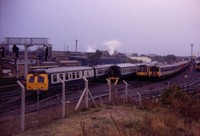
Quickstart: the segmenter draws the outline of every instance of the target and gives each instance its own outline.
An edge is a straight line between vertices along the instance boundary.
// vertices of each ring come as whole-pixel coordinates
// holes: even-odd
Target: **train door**
[[[121,69],[117,66],[111,66],[109,69],[109,76],[112,77],[120,77],[121,75]]]
[[[157,77],[158,76],[159,68],[156,66],[152,66],[151,69],[151,76],[153,77]]]

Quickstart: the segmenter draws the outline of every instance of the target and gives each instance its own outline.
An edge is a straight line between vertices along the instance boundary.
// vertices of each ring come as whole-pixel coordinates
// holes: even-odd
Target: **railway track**
[[[182,89],[185,92],[189,94],[192,94],[198,92],[196,91],[200,91],[199,89],[200,85],[200,72],[196,72],[196,70],[194,73],[190,74],[190,78],[189,76],[187,80],[186,80],[182,78],[187,72],[186,70],[186,73],[184,72],[176,77],[169,79],[166,80],[166,82],[170,82],[174,84],[169,84],[162,86],[164,85],[155,85],[157,86],[161,86],[154,89],[145,88],[142,90],[139,89],[134,91],[135,92],[131,92],[130,95],[132,99],[138,100],[138,96],[139,97],[137,93],[138,91],[140,94],[142,98],[143,96],[143,99],[150,98],[159,97],[162,93],[162,92],[166,90],[166,88],[170,86],[171,85],[176,85]],[[162,83],[161,81],[160,83]]]
[[[194,90],[199,87],[200,82],[199,75],[200,77],[200,72],[184,71],[175,77],[167,79],[157,82],[136,80],[130,81],[128,83],[129,96],[136,100],[138,99],[138,95],[137,92],[139,92],[142,96],[143,97],[154,97],[158,96],[162,93],[163,89],[167,87],[169,82],[171,82],[180,86],[183,90],[187,89],[187,91],[192,89],[193,90]],[[39,104],[39,109],[42,109],[57,105],[58,104],[62,103],[61,98],[61,86],[53,88],[53,90],[59,90],[56,94],[52,95],[50,95],[47,97],[41,98],[40,102],[36,104],[36,98],[34,99],[29,97],[29,95],[26,96],[26,112],[32,112],[38,110],[38,106]],[[20,114],[19,109],[18,111],[16,110],[20,108],[20,101],[21,97],[16,96],[16,97],[0,106],[0,111],[4,111],[0,113],[0,114],[4,112],[17,111],[13,114]],[[94,85],[90,87],[90,90],[93,96],[97,98],[100,96],[108,96],[108,85],[106,84],[92,84]],[[78,101],[83,90],[79,90],[79,91],[66,92],[66,100],[69,101],[74,102]],[[118,88],[117,89],[118,94],[124,94],[125,87],[124,84],[120,84],[116,87],[111,88],[114,89]],[[182,78],[186,76],[187,74],[187,78]],[[5,109],[3,108],[8,107],[10,108]]]
[[[2,87],[4,85],[16,84],[17,78],[3,78],[5,79],[0,79],[0,86]]]

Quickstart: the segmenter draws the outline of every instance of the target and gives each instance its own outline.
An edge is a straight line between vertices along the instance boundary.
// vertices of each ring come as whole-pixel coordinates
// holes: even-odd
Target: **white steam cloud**
[[[113,55],[115,50],[120,47],[121,43],[120,41],[114,40],[108,40],[110,41],[103,42],[103,46],[104,44],[108,49],[110,55]]]
[[[96,52],[96,45],[87,45],[87,52]]]

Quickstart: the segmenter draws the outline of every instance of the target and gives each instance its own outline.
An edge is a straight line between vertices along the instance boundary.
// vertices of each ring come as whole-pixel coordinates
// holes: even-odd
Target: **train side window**
[[[68,73],[65,73],[65,80],[68,80],[69,78]]]
[[[74,71],[72,74],[72,79],[75,79],[76,77]]]
[[[85,74],[83,70],[82,72],[82,76],[86,75]]]
[[[77,78],[80,78],[79,72],[76,72]]]
[[[123,73],[126,73],[126,69],[123,69]]]
[[[34,76],[32,76],[29,78],[29,82],[32,83],[34,82]]]
[[[63,81],[63,74],[59,74],[59,76]]]
[[[69,79],[72,79],[72,73],[69,73]]]
[[[57,82],[57,75],[53,75],[53,82]]]
[[[44,82],[44,77],[40,76],[38,76],[38,82]]]
[[[98,72],[99,75],[102,75],[103,71],[103,70],[100,69]]]
[[[87,70],[87,76],[89,76],[89,72]]]

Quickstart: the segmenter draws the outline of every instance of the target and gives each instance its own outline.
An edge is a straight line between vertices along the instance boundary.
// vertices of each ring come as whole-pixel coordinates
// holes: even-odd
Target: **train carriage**
[[[107,71],[109,71],[109,67],[113,65],[111,64],[107,64],[103,65],[99,65],[93,66],[95,73],[94,72],[94,77],[95,81],[104,81],[102,82],[106,81],[106,79],[108,76],[109,72]]]
[[[137,65],[130,63],[122,63],[118,64],[110,66],[109,71],[109,76],[112,77],[118,77],[122,79],[125,78],[132,78],[136,75],[137,69]]]
[[[48,90],[50,86],[55,86],[61,83],[61,82],[59,79],[59,78],[63,80],[68,85],[66,86],[78,85],[78,84],[83,82],[83,81],[82,77],[84,76],[89,80],[93,80],[94,76],[94,69],[91,67],[87,67],[80,66],[76,67],[64,67],[45,69],[40,69],[33,71],[29,72],[27,76],[27,87],[26,85],[27,90]]]
[[[189,61],[183,61],[185,62],[181,62],[174,64],[167,64],[169,65],[162,64],[154,66],[153,65],[150,69],[150,77],[155,78],[161,78],[173,75],[174,74],[175,74],[180,71],[187,67],[189,63],[187,62]]]

